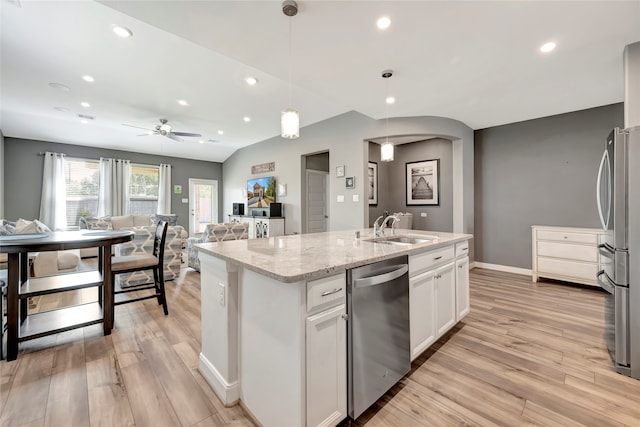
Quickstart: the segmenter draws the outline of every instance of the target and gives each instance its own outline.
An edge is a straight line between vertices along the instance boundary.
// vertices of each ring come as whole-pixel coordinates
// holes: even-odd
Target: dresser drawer
[[[572,243],[578,243],[598,245],[598,238],[597,234],[584,233],[574,232],[552,231],[546,230],[537,230],[537,239],[539,240],[560,241]]]
[[[598,262],[598,247],[592,246],[555,242],[543,241],[539,241],[537,244],[537,250],[538,256],[560,258],[564,258],[568,260],[572,260],[592,262]]]
[[[409,256],[409,275],[414,276],[429,270],[433,267],[444,263],[454,259],[454,245],[447,247],[438,249],[419,254]]]
[[[345,273],[333,276],[327,277],[313,281],[307,282],[307,312],[329,308],[340,304],[345,303],[346,289],[346,278]]]
[[[464,256],[468,256],[469,250],[469,240],[455,244],[455,254],[456,258],[462,257]]]
[[[567,280],[576,281],[572,279],[578,279],[585,282],[592,283],[596,281],[597,269],[597,264],[584,262],[562,260],[558,259],[539,257],[538,260],[538,275],[543,276],[544,278],[546,272],[552,276],[556,276],[564,278]]]

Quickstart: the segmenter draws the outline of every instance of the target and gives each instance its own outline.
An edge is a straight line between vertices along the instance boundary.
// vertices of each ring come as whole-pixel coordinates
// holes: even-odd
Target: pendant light
[[[389,78],[393,75],[393,71],[389,69],[382,71],[382,76],[386,81],[386,89],[387,99],[385,100],[386,106],[386,140],[381,146],[381,162],[389,162],[394,160],[394,148],[393,144],[389,142],[389,128],[388,124],[389,118],[389,99],[390,101],[389,92]]]
[[[289,17],[288,55],[289,81],[289,108],[282,111],[281,118],[281,137],[288,139],[294,139],[299,137],[299,115],[297,111],[291,108],[291,17],[296,15],[298,11],[298,7],[296,2],[292,0],[287,0],[282,3],[282,10],[285,15]]]

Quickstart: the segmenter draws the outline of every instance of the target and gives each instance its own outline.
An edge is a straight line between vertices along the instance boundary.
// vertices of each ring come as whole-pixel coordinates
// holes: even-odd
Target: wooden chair
[[[158,304],[163,306],[164,314],[168,316],[168,310],[167,306],[164,282],[164,255],[165,243],[168,225],[166,221],[158,221],[154,238],[153,254],[117,256],[112,257],[112,280],[114,284],[114,293],[111,295],[113,306],[153,298],[157,298]],[[154,283],[150,284],[149,283],[125,288],[117,288],[115,285],[115,279],[118,274],[147,270],[153,269]],[[146,296],[130,298],[119,301],[115,301],[115,295],[124,293],[141,291],[153,289],[154,293]]]

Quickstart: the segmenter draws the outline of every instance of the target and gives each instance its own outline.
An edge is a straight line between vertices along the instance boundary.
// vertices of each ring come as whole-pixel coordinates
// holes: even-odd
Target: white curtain
[[[114,216],[129,215],[130,199],[130,183],[131,165],[129,160],[102,158],[100,160],[100,178],[98,208],[98,216],[105,216],[109,215]]]
[[[171,164],[160,164],[159,173],[159,186],[158,199],[157,214],[171,214]]]
[[[43,177],[39,220],[53,230],[66,230],[67,226],[66,211],[66,189],[64,173],[64,155],[58,153],[46,152],[44,159]]]

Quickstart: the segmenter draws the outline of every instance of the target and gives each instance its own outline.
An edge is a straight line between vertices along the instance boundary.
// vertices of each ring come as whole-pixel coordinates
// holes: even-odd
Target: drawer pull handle
[[[347,314],[342,314],[341,317],[342,319],[347,320],[349,319],[349,315]]]
[[[468,249],[468,247],[465,247],[461,248],[461,251],[467,251]]]
[[[437,256],[439,257],[436,257],[432,260],[436,261],[442,258],[442,256]]]
[[[458,266],[459,269],[462,269],[463,267],[462,263],[461,265]]]
[[[326,291],[321,294],[322,297],[328,296],[329,295],[334,294],[341,291],[342,289],[342,287],[338,288],[336,288],[330,291]]]
[[[568,236],[564,236],[564,239],[568,239]]]

